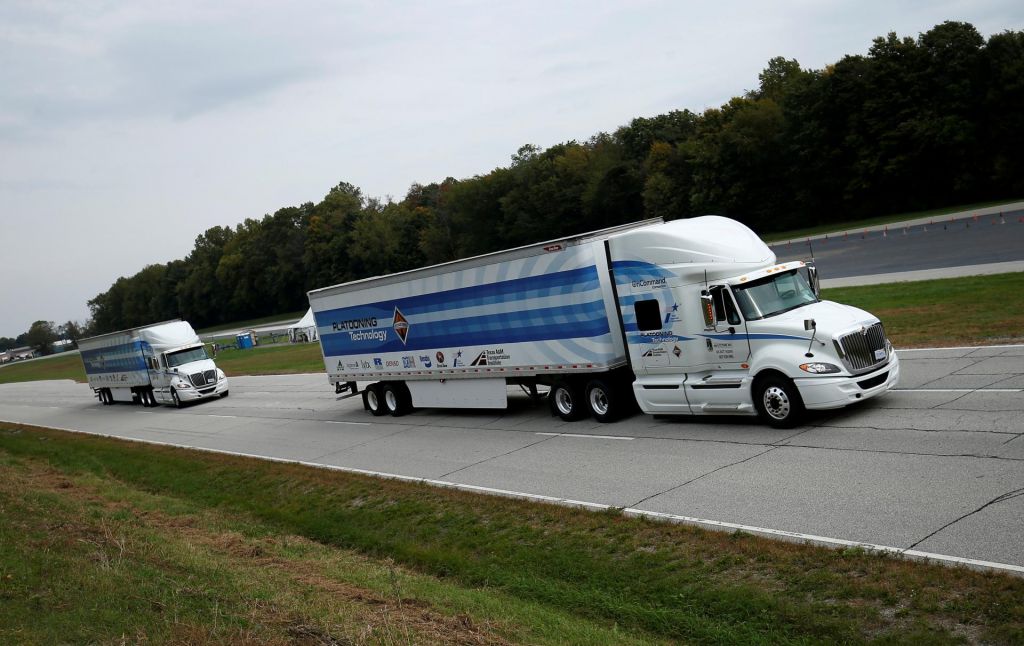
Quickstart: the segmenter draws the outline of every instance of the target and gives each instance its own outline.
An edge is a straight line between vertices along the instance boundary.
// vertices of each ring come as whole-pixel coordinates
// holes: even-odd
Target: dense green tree
[[[52,354],[52,343],[57,340],[56,328],[53,322],[44,321],[40,320],[33,323],[27,333],[26,342],[29,346],[39,353],[45,355]]]

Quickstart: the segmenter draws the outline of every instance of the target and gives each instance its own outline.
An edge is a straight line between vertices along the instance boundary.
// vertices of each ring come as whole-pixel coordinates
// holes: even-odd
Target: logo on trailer
[[[464,367],[465,363],[462,361],[462,351],[459,349],[454,360],[453,367],[459,368],[460,367]]]
[[[383,360],[380,358],[375,358],[373,359],[375,367],[380,368],[384,367]]]
[[[510,359],[510,355],[501,348],[496,349],[487,349],[483,351],[471,362],[471,366],[502,366],[503,362]]]
[[[393,327],[396,333],[404,345],[406,344],[410,326],[408,321],[396,306],[394,312]]]
[[[420,363],[426,368],[432,368],[432,363],[431,358],[427,355],[420,355],[419,358]]]
[[[409,356],[403,356],[402,359],[403,368],[407,369],[416,368],[415,357]]]

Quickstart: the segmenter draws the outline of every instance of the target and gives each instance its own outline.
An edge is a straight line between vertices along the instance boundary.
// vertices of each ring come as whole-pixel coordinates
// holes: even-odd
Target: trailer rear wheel
[[[586,399],[590,413],[597,421],[605,423],[614,421],[622,415],[624,406],[620,396],[607,381],[600,379],[594,379],[587,384],[586,391]]]
[[[588,411],[584,403],[584,390],[578,382],[566,381],[557,383],[551,387],[549,394],[549,401],[552,413],[565,421],[577,421],[586,416]]]
[[[772,374],[755,380],[753,388],[754,404],[762,420],[776,428],[791,428],[798,425],[804,416],[805,409],[798,390],[791,380],[781,375]]]
[[[384,407],[389,414],[396,417],[404,415],[410,412],[412,408],[411,401],[411,396],[406,385],[402,382],[384,384],[382,390],[382,395]]]
[[[380,416],[386,413],[383,404],[383,395],[380,383],[373,383],[366,387],[363,394],[363,400],[365,409],[375,416]]]

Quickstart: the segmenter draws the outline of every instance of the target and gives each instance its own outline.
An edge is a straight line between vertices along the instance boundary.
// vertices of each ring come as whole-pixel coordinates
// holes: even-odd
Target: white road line
[[[188,449],[210,453],[257,459],[286,464],[297,464],[309,467],[422,484],[444,488],[476,492],[600,511],[619,509],[626,515],[656,519],[674,523],[698,525],[715,529],[740,530],[767,536],[832,547],[858,547],[867,551],[882,552],[917,560],[932,561],[954,565],[962,565],[982,569],[989,569],[1024,575],[1024,566],[973,559],[815,535],[698,518],[632,508],[617,508],[610,505],[452,482],[296,460],[174,443],[122,437],[114,435],[53,426],[44,428],[140,443]],[[0,419],[0,422],[19,424],[23,422]]]
[[[204,416],[220,418],[229,418],[233,419],[238,417],[237,416],[231,415],[230,415],[205,414]]]
[[[580,438],[599,439],[622,440],[634,440],[634,437],[621,436],[599,435],[581,434],[563,433],[541,432],[536,432],[535,435],[548,436]]]
[[[323,420],[319,420],[324,423],[333,424],[357,425],[368,426],[372,424],[365,422],[340,421]]]
[[[1004,389],[988,388],[966,389],[931,389],[924,388],[920,389],[893,389],[892,392],[925,393],[961,393],[984,392],[1009,393],[1015,393],[1024,392],[1024,389]]]
[[[1015,348],[1024,347],[1024,344],[1009,344],[1007,345],[991,345],[969,346],[941,347],[919,348],[896,348],[897,352],[901,353],[910,352],[937,351],[938,350],[970,350],[985,349],[1008,348]]]

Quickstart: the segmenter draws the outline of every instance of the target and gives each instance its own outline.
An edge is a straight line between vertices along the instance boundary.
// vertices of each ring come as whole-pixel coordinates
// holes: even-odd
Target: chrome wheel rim
[[[573,403],[571,395],[567,389],[559,387],[556,391],[555,398],[556,405],[560,413],[564,415],[568,415],[572,413],[573,409]]]
[[[609,402],[607,394],[602,388],[594,388],[590,391],[589,398],[590,405],[595,415],[603,416],[607,414],[609,409]]]
[[[777,420],[783,420],[787,418],[791,411],[791,402],[785,390],[777,386],[772,386],[765,390],[763,397],[763,401],[764,407],[769,416]]]
[[[379,402],[378,397],[376,392],[370,389],[367,393],[367,403],[371,411],[376,411],[379,407]]]
[[[390,411],[395,411],[398,407],[397,398],[394,392],[390,389],[385,392],[385,400],[387,407]]]

